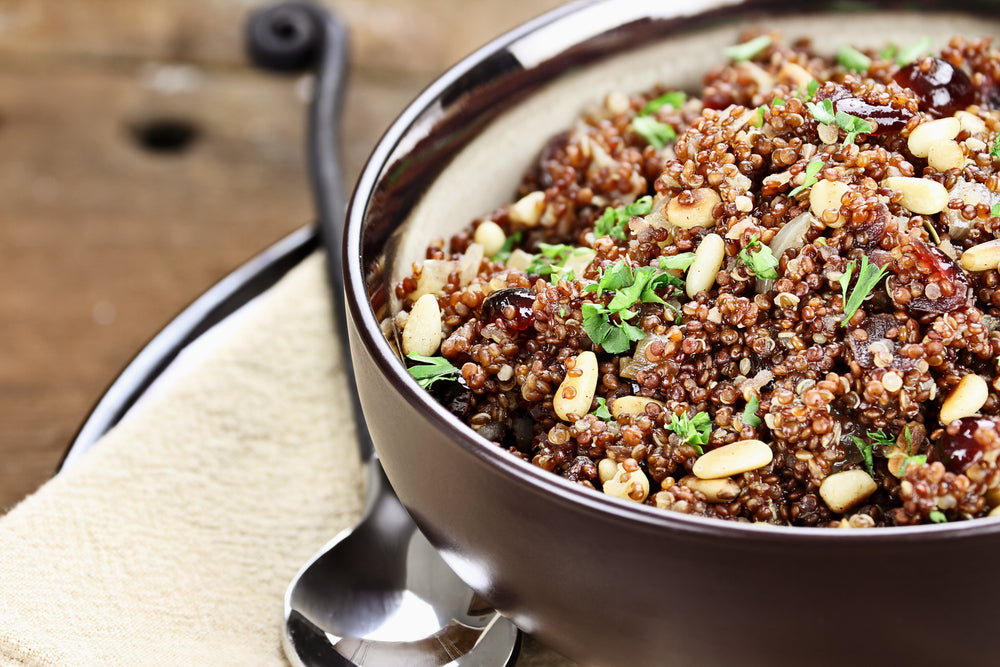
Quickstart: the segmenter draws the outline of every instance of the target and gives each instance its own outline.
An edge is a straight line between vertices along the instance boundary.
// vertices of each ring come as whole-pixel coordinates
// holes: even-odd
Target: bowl
[[[395,490],[421,529],[463,579],[524,630],[582,665],[705,665],[982,664],[996,660],[987,638],[993,627],[992,607],[1000,592],[993,568],[1000,549],[1000,520],[986,519],[950,524],[865,530],[834,530],[730,523],[657,510],[587,490],[524,462],[484,440],[431,398],[410,376],[379,328],[393,301],[392,285],[422,258],[428,240],[448,235],[512,198],[523,171],[549,137],[568,126],[576,114],[611,91],[636,91],[658,82],[696,90],[703,74],[749,24],[780,30],[788,38],[809,36],[818,51],[832,53],[844,42],[868,47],[928,35],[940,44],[953,34],[999,35],[1000,25],[987,3],[935,2],[699,2],[598,0],[571,4],[519,27],[469,56],[425,90],[387,131],[364,169],[349,208],[344,252],[351,347],[360,397],[378,455]]]

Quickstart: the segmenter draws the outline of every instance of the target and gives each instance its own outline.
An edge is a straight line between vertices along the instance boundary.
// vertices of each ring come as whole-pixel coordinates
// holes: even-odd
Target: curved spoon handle
[[[305,2],[290,2],[259,11],[250,18],[246,32],[248,54],[257,66],[277,72],[300,72],[311,68],[315,70],[315,84],[308,114],[307,150],[309,171],[320,239],[327,251],[327,270],[333,303],[335,325],[342,348],[342,363],[345,367],[356,423],[358,444],[363,462],[376,456],[365,423],[354,381],[353,368],[349,349],[344,298],[343,239],[347,200],[340,158],[341,150],[340,132],[342,106],[349,62],[347,29],[342,20],[329,9]]]

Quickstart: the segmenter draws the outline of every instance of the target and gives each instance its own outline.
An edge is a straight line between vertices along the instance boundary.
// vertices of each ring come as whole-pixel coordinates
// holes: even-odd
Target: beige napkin
[[[297,267],[276,286],[200,342],[201,357],[180,366],[78,463],[52,480],[0,519],[0,665],[286,665],[280,642],[283,592],[302,562],[338,532],[358,520],[363,506],[363,483],[338,346],[334,337],[322,256],[313,255]],[[519,666],[570,664],[529,639]]]

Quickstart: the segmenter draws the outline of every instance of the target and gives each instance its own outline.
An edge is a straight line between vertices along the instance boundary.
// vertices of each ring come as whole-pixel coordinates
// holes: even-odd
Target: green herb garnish
[[[605,398],[598,398],[597,400],[598,406],[590,413],[603,421],[609,421],[613,419],[613,417],[607,407]]]
[[[806,106],[818,122],[833,125],[847,132],[843,145],[845,146],[855,141],[857,135],[861,133],[870,133],[875,131],[876,125],[870,121],[852,115],[840,110],[835,111],[831,100],[825,98],[819,103],[806,102]]]
[[[675,255],[666,257],[661,257],[658,261],[658,265],[661,270],[679,270],[684,271],[688,269],[695,259],[695,252],[686,252]]]
[[[762,422],[760,418],[755,415],[759,407],[759,399],[754,395],[748,402],[742,414],[741,419],[742,423],[755,428],[759,426]]]
[[[519,243],[523,235],[521,231],[517,231],[506,238],[504,243],[497,253],[491,257],[492,261],[506,262],[510,257],[515,245]]]
[[[898,50],[895,54],[895,58],[896,64],[902,67],[911,63],[923,55],[928,54],[932,48],[933,42],[930,38],[925,36],[921,38],[913,44]]]
[[[614,208],[606,208],[601,217],[595,223],[594,233],[598,236],[609,236],[623,240],[627,239],[625,228],[633,216],[643,216],[649,214],[652,209],[652,197],[647,195],[638,199],[634,203]]]
[[[898,52],[898,47],[894,44],[888,44],[879,52],[879,57],[884,60],[893,60]]]
[[[994,140],[993,144],[991,148],[990,155],[996,159],[1000,159],[1000,133]]]
[[[874,476],[873,462],[872,449],[873,445],[856,436],[852,436],[852,440],[861,453],[864,465],[869,475]]]
[[[819,83],[817,79],[811,79],[806,86],[806,93],[809,99],[814,98],[819,88]]]
[[[991,207],[990,211],[990,215],[996,217],[996,216],[1000,216],[1000,202],[998,202]]]
[[[640,116],[635,117],[632,121],[631,128],[657,150],[662,150],[669,143],[676,139],[677,135],[675,130],[671,125],[661,122],[650,116]]]
[[[771,105],[774,106],[786,106],[786,102],[783,98],[777,97],[775,97],[772,101]]]
[[[738,254],[738,258],[749,268],[753,271],[756,277],[767,280],[773,280],[779,278],[776,268],[779,262],[769,247],[764,245],[757,239],[756,235],[752,235],[749,241]]]
[[[844,318],[840,326],[846,326],[848,322],[874,288],[888,272],[888,265],[881,267],[869,263],[867,256],[862,255],[861,264],[854,289],[846,299],[844,307]],[[844,294],[847,295],[847,285],[855,264],[853,259],[848,265],[845,275],[841,277],[840,282]]]
[[[646,116],[654,113],[664,106],[668,106],[675,109],[679,109],[687,99],[686,94],[682,91],[671,91],[661,95],[647,103],[639,113],[640,116]]]
[[[448,360],[440,356],[429,357],[410,352],[406,357],[423,365],[413,366],[408,367],[408,371],[421,387],[428,389],[436,382],[440,380],[456,381],[460,373],[460,369],[451,364]]]
[[[707,445],[712,428],[711,418],[707,412],[699,412],[691,419],[686,414],[679,417],[675,414],[671,415],[671,423],[665,427],[672,431],[694,447],[699,454],[703,453],[702,445]]]
[[[580,267],[590,263],[595,255],[595,250],[563,244],[551,244],[539,243],[537,248],[541,251],[534,255],[531,264],[525,269],[525,273],[544,277],[548,276],[554,283],[563,278],[572,281],[575,277],[573,267]]]
[[[766,35],[761,35],[746,42],[728,47],[724,51],[724,55],[735,62],[740,62],[752,59],[755,56],[771,45],[772,41],[771,37]]]
[[[933,510],[927,515],[931,522],[936,523],[947,523],[947,518],[943,511],[937,510]]]
[[[885,433],[883,429],[879,429],[875,431],[867,431],[867,435],[873,442],[873,444],[882,447],[890,447],[895,445],[896,439],[892,435]]]
[[[860,51],[846,44],[838,50],[836,57],[839,64],[849,70],[859,72],[864,72],[868,70],[872,62],[870,58]]]
[[[818,182],[817,175],[826,163],[821,160],[813,160],[806,165],[803,183],[792,190],[789,194],[790,197],[795,197],[801,192],[810,188]]]

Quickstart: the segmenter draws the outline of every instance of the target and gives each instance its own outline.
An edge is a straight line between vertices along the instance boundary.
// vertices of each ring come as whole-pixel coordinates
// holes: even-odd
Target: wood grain
[[[244,56],[242,29],[248,14],[262,3],[249,0],[75,0],[0,1],[0,514],[49,478],[75,432],[101,394],[142,345],[187,304],[243,261],[313,218],[304,167],[304,78],[278,77],[251,69]],[[378,137],[410,99],[436,75],[487,40],[559,3],[552,0],[345,0],[331,3],[351,27],[352,76],[345,106],[344,157],[348,178],[353,180]],[[166,123],[188,127],[193,137],[178,151],[149,150],[148,131]]]

